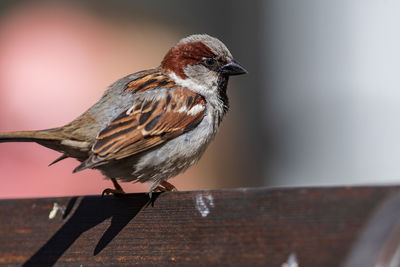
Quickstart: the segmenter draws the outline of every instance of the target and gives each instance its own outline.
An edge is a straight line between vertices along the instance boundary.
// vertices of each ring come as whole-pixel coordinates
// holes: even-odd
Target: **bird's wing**
[[[186,88],[171,88],[166,90],[164,95],[137,99],[132,107],[119,115],[119,116],[109,123],[107,127],[100,132],[92,148],[92,153],[89,158],[74,170],[76,172],[88,168],[93,168],[97,166],[102,165],[112,160],[117,160],[125,158],[147,150],[163,143],[192,129],[199,124],[205,114],[206,102],[202,96]]]

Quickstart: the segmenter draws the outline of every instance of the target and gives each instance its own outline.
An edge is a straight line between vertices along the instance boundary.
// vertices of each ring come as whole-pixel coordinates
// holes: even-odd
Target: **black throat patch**
[[[224,107],[224,114],[228,111],[229,107],[229,100],[227,94],[227,88],[229,77],[224,75],[219,75],[218,82],[218,86],[219,98],[223,101]]]

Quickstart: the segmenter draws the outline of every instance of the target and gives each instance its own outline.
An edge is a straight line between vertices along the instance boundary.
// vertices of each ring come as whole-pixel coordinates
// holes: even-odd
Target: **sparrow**
[[[149,195],[156,191],[173,191],[177,189],[166,180],[186,170],[199,160],[216,134],[222,119],[228,110],[229,104],[227,93],[227,85],[230,76],[248,73],[243,67],[234,60],[228,48],[218,39],[205,34],[195,34],[182,39],[167,52],[159,67],[134,73],[118,80],[110,86],[98,102],[73,121],[61,127],[36,131],[23,131],[0,133],[0,142],[34,142],[63,154],[48,166],[67,158],[74,158],[81,162],[73,171],[73,173],[87,169],[98,169],[113,183],[114,187],[105,189],[102,194],[125,194],[118,181],[150,183]]]

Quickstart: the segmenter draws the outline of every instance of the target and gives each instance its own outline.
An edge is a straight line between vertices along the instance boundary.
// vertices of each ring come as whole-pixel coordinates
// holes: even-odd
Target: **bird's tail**
[[[20,131],[12,132],[0,133],[0,143],[3,142],[32,142],[49,141],[53,140],[54,141],[60,141],[64,138],[58,129],[59,128],[54,128],[54,129],[35,131]]]
[[[58,151],[64,154],[49,165],[51,165],[63,159],[68,157],[72,157],[76,158],[82,162],[87,156],[89,148],[89,143],[82,140],[76,140],[78,139],[71,140],[69,136],[65,134],[62,128],[53,128],[53,129],[34,131],[23,131],[0,133],[0,143],[7,142],[35,142],[41,145],[46,147]]]

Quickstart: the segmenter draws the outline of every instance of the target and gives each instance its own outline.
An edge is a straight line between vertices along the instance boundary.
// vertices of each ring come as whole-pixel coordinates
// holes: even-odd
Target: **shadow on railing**
[[[116,197],[108,196],[104,197],[88,196],[82,198],[75,210],[74,206],[79,199],[76,197],[71,198],[67,206],[64,214],[64,218],[68,217],[70,213],[74,210],[72,215],[58,231],[32,256],[29,260],[25,262],[23,266],[30,266],[35,265],[46,266],[50,266],[54,265],[67,249],[78,239],[80,235],[111,217],[111,224],[101,237],[93,251],[93,255],[100,253],[118,234],[142,209],[150,204],[154,204],[155,199],[160,195],[154,193],[151,201],[147,194],[135,194],[126,196]]]

